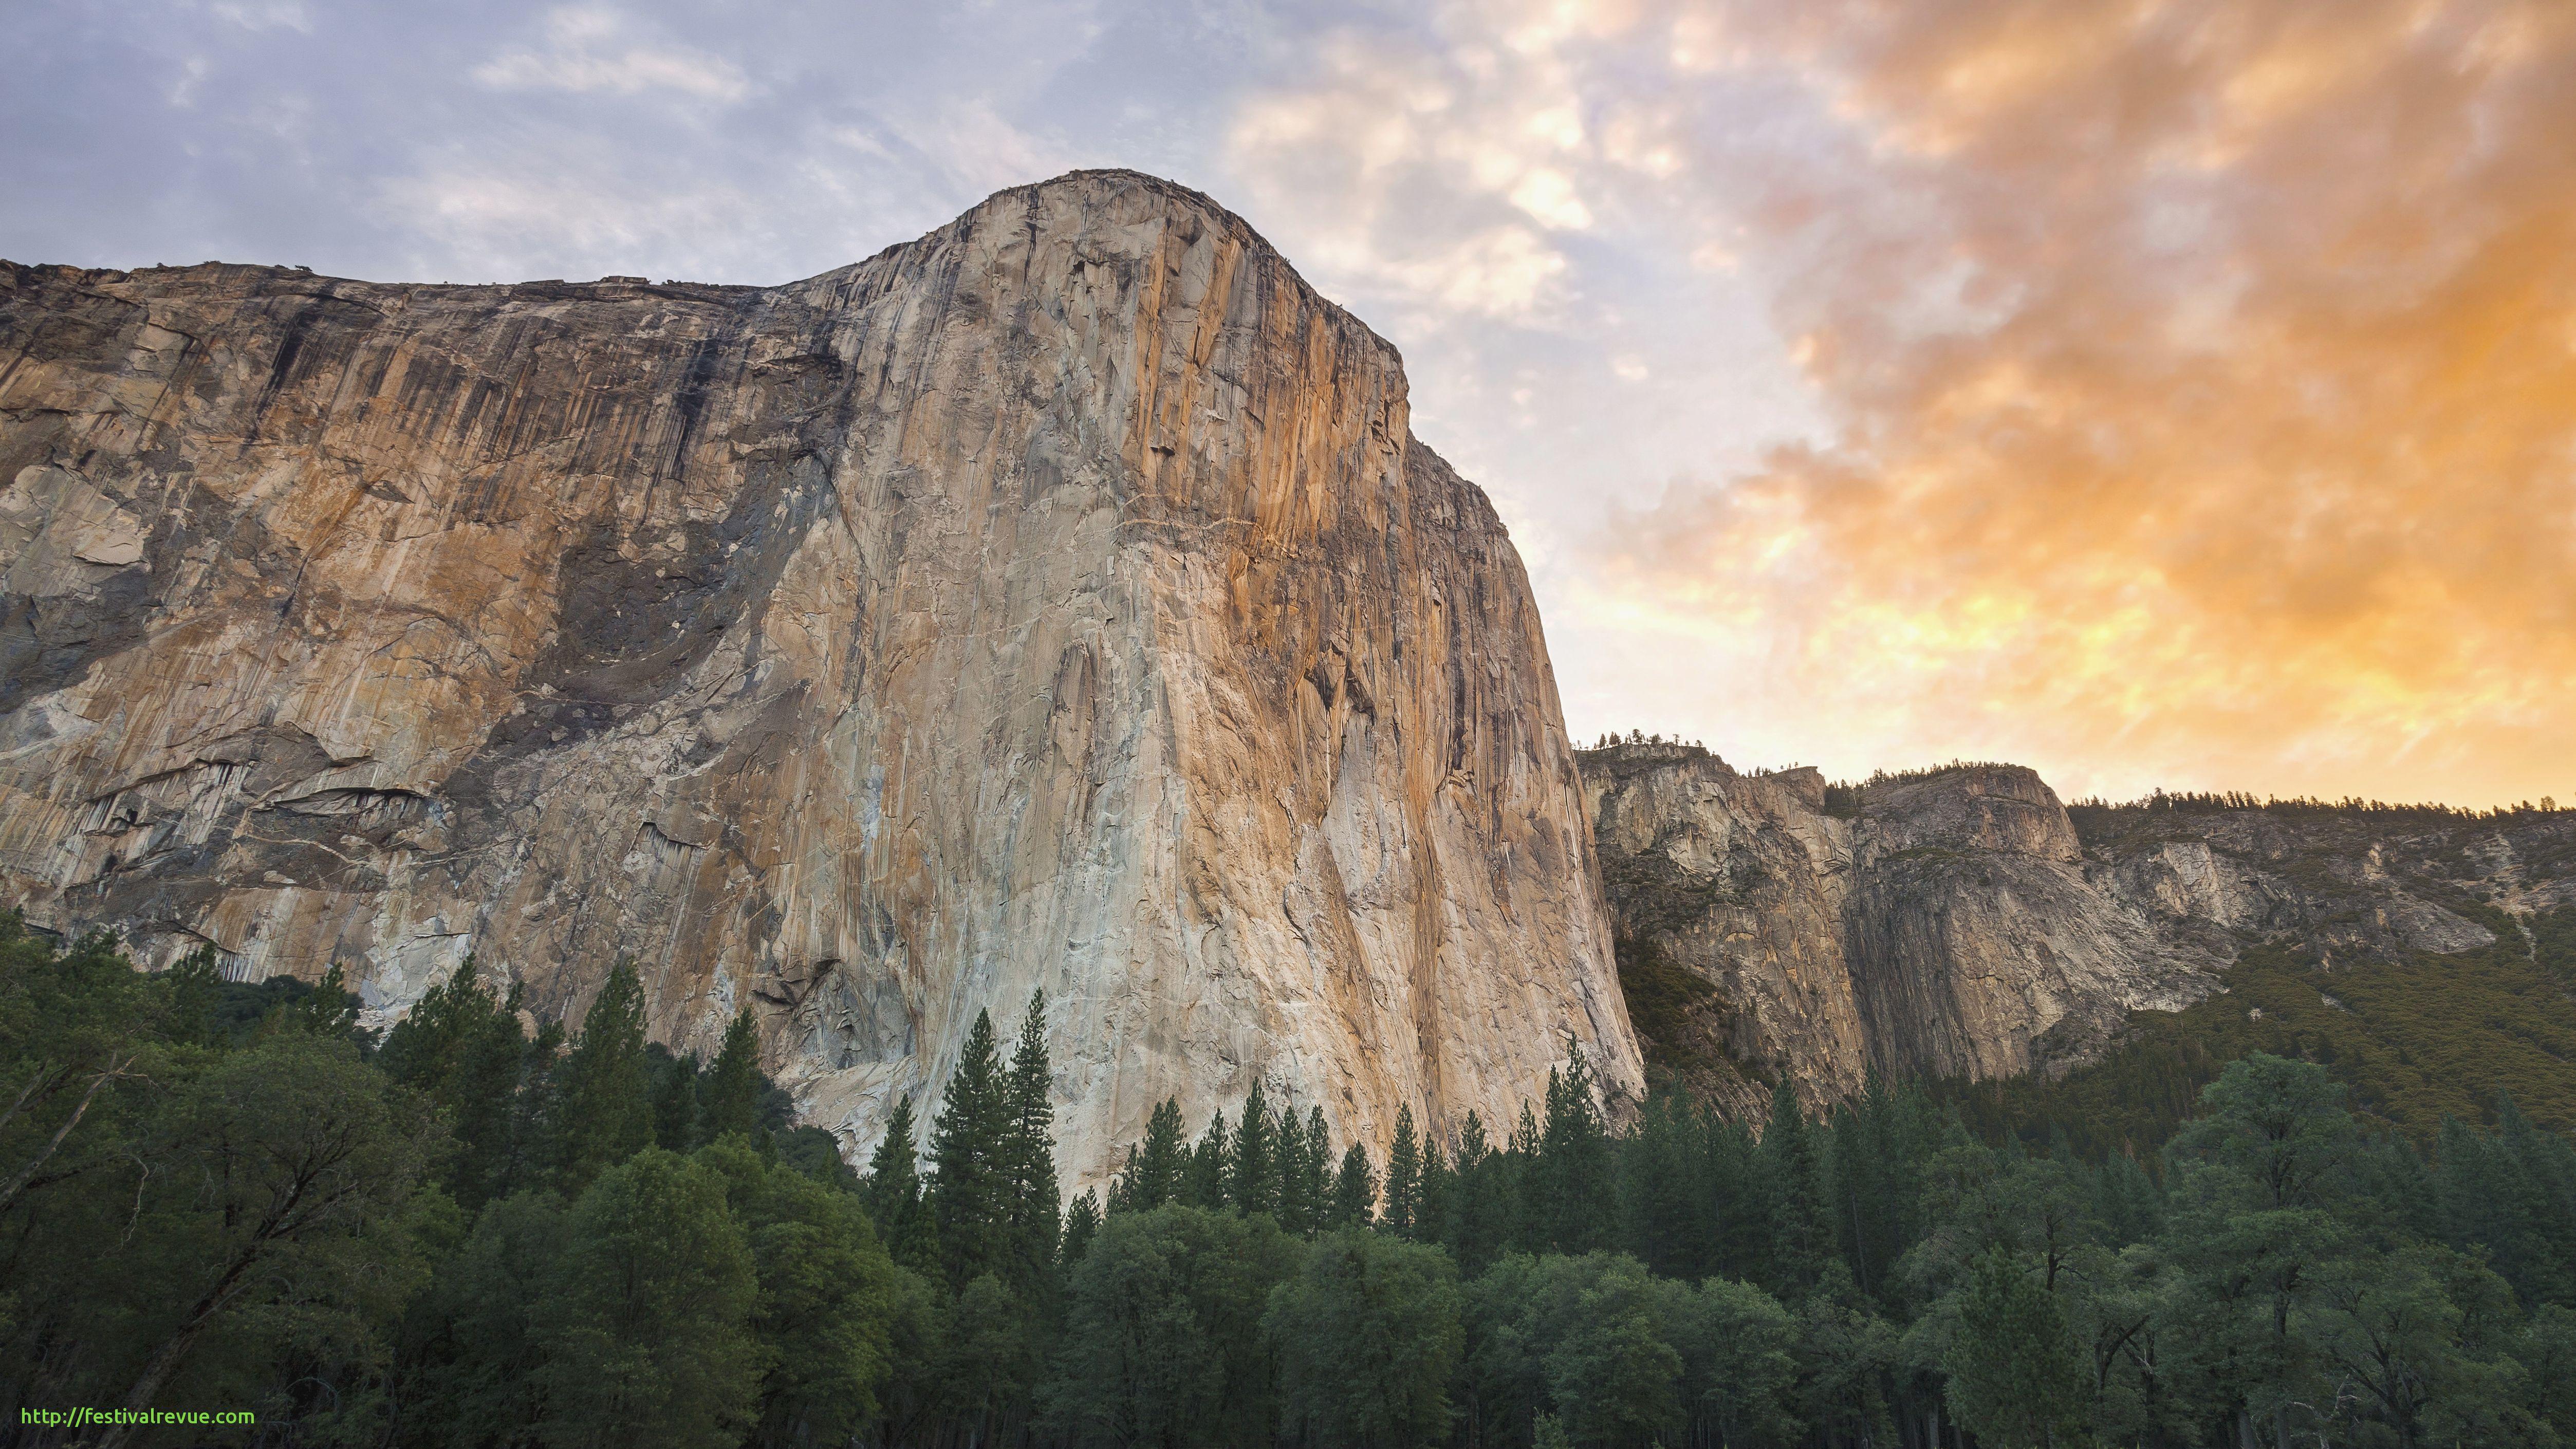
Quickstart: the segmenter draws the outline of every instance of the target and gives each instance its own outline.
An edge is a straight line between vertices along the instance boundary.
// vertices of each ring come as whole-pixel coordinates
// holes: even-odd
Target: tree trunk
[[[24,1166],[0,1191],[0,1210],[5,1210],[24,1189],[40,1169],[57,1151],[70,1133],[78,1125],[104,1084],[124,1076],[124,1068],[133,1060],[130,1055],[122,1061],[111,1056],[105,1069],[94,1077],[71,1115],[35,1158]]]

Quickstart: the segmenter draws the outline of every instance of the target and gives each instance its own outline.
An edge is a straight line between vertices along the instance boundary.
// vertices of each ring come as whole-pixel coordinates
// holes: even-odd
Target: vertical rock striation
[[[1439,1122],[1512,1113],[1578,1041],[1625,1092],[1642,1071],[1618,991],[1577,773],[1525,575],[1488,501],[1413,437],[1395,350],[1315,293],[1241,221],[1177,186],[1113,171],[1002,193],[942,230],[854,266],[774,289],[606,281],[470,287],[376,285],[232,265],[127,273],[0,265],[0,891],[42,925],[115,927],[154,963],[207,943],[236,976],[346,968],[377,1012],[398,1012],[471,951],[519,977],[540,1009],[577,1016],[615,959],[642,964],[657,1037],[704,1048],[745,1003],[809,1116],[864,1151],[898,1093],[934,1099],[978,1009],[1009,1030],[1033,988],[1048,991],[1062,1150],[1087,1180],[1166,1093],[1199,1119],[1261,1081],[1377,1140],[1403,1103]]]

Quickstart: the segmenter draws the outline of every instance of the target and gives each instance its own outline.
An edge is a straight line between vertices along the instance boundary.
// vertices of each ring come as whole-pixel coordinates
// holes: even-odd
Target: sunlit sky
[[[1418,433],[1492,493],[1533,571],[1572,732],[1635,728],[1701,739],[1740,766],[1811,762],[1838,776],[1962,757],[2030,762],[2069,796],[2175,786],[2487,803],[2576,794],[2576,15],[2566,0],[2300,0],[2103,4],[2074,0],[1833,0],[1431,5],[1201,3],[372,5],[21,0],[0,107],[0,257],[98,265],[260,260],[379,280],[468,281],[631,274],[767,284],[845,264],[940,224],[994,190],[1080,167],[1122,165],[1177,178],[1235,209],[1407,356]]]

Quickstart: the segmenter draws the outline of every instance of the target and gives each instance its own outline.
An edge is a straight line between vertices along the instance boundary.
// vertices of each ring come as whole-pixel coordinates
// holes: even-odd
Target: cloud
[[[2576,789],[2576,291],[2576,12],[2549,0],[2199,0],[2071,5],[2055,0],[1633,0],[1442,7],[1425,36],[1340,39],[1307,79],[1247,102],[1233,141],[1253,184],[1325,222],[1339,273],[1408,288],[1416,306],[1472,314],[1490,294],[1430,260],[1501,224],[1550,269],[1513,292],[1515,315],[1576,333],[1563,302],[1637,276],[1666,279],[1654,316],[1754,292],[1826,426],[1781,431],[1740,470],[1685,469],[1658,499],[1626,489],[1549,601],[1570,701],[1850,769],[1967,755],[2029,758],[2073,789],[2200,785],[2493,801]],[[1633,324],[1590,317],[1614,375],[1675,370]]]
[[[630,38],[631,22],[614,10],[598,7],[564,7],[548,12],[544,23],[545,45],[539,49],[518,48],[505,51],[474,70],[474,78],[483,85],[503,90],[552,90],[627,96],[663,89],[719,103],[735,103],[749,95],[750,85],[741,68],[718,56],[683,46],[645,44]]]
[[[2569,791],[2576,713],[2576,149],[2576,16],[2553,4],[2300,3],[2074,7],[2020,0],[1743,6],[1726,15],[1740,64],[1790,70],[1839,123],[1824,142],[1737,173],[1773,256],[1794,258],[1775,303],[1839,429],[1828,447],[1783,449],[1752,476],[1675,488],[1657,508],[1621,518],[1602,548],[1602,589],[1655,631],[1759,631],[1773,680],[1819,715],[1866,710],[1875,744],[1933,756],[2018,751],[2114,788],[2166,782],[2493,800]]]

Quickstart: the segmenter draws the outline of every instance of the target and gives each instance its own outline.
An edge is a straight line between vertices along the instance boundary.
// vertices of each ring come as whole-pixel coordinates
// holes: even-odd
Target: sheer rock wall
[[[523,982],[536,1009],[577,1018],[616,959],[639,961],[657,1038],[705,1050],[744,1002],[809,1117],[865,1152],[899,1093],[929,1114],[979,1008],[1007,1034],[1042,985],[1069,1176],[1092,1180],[1166,1093],[1197,1123],[1260,1080],[1382,1147],[1400,1103],[1451,1127],[1472,1107],[1502,1122],[1579,1040],[1618,1093],[1639,1086],[1578,781],[1526,576],[1488,500],[1412,437],[1395,350],[1314,292],[1244,224],[1194,193],[1130,173],[1082,173],[996,196],[952,225],[860,264],[777,288],[553,282],[471,287],[378,285],[241,265],[121,273],[0,265],[0,894],[48,927],[114,927],[155,965],[207,943],[239,977],[345,968],[375,1013],[397,1013],[471,951]]]

